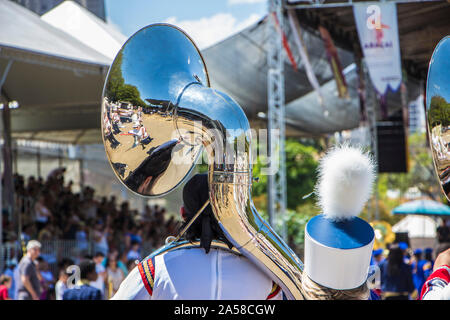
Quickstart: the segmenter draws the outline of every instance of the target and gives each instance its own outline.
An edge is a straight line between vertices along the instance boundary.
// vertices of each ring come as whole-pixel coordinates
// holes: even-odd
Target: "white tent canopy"
[[[393,232],[408,232],[409,238],[436,238],[436,231],[437,225],[436,221],[432,218],[427,216],[417,215],[408,215],[397,223],[392,227]]]
[[[127,38],[111,24],[105,22],[77,3],[73,1],[65,1],[43,15],[41,19],[53,26],[62,30],[86,45],[89,46],[112,60],[125,42]]]
[[[125,39],[117,30],[94,16],[84,8],[71,1],[66,1],[41,17],[10,1],[0,0],[0,72],[4,71],[10,59],[14,60],[2,90],[4,100],[18,100],[20,108],[11,111],[13,138],[33,139],[57,142],[82,143],[101,143],[100,126],[100,99],[105,75],[113,58]],[[228,93],[242,106],[250,121],[266,121],[259,117],[258,113],[267,111],[267,93],[266,28],[267,18],[203,51],[213,87]],[[295,46],[291,46],[299,69],[295,71],[287,60],[285,66],[287,131],[292,130],[293,134],[306,133],[319,134],[354,128],[358,125],[358,104],[345,101],[336,105],[335,86],[321,39],[305,31],[303,35],[315,73],[320,83],[331,89],[325,90],[328,114],[328,118],[318,109],[317,99],[309,93],[312,89],[306,76],[305,70]],[[344,65],[353,63],[353,55],[339,48],[339,54]],[[354,87],[354,81],[349,80],[349,85]],[[290,44],[294,43],[289,32]],[[352,87],[350,93],[357,92]]]
[[[100,120],[99,111],[99,104],[103,82],[111,60],[94,49],[82,43],[65,32],[54,27],[42,20],[38,15],[11,1],[0,0],[0,76],[4,82],[1,88],[2,101],[18,101],[20,107],[11,111],[11,125],[13,138],[20,138],[53,141],[57,142],[88,143],[97,142],[101,139],[99,127]],[[96,134],[87,134],[89,130]]]
[[[19,138],[74,143],[101,143],[100,126],[100,99],[106,73],[115,55],[126,39],[115,28],[99,19],[86,9],[71,1],[64,2],[41,17],[10,1],[0,0],[0,77],[10,60],[14,61],[2,90],[4,100],[18,100],[20,108],[12,111],[12,137]],[[342,65],[347,67],[345,73],[351,99],[338,99],[336,92],[336,86],[326,55],[323,43],[319,36],[303,29],[302,36],[309,55],[313,70],[321,86],[325,105],[322,109],[306,75],[305,67],[296,47],[292,32],[288,28],[287,37],[298,68],[294,70],[289,61],[285,61],[285,90],[287,135],[319,135],[354,128],[359,125],[359,115],[358,80],[352,53],[338,48],[338,52]],[[257,23],[226,39],[202,51],[208,69],[212,87],[227,93],[241,105],[253,126],[265,126],[266,119],[261,113],[267,112],[267,17]]]

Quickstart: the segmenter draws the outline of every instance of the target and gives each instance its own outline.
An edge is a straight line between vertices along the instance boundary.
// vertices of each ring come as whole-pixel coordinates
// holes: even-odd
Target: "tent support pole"
[[[3,232],[2,228],[3,224],[3,191],[7,191],[9,190],[9,194],[5,193],[6,198],[7,202],[7,209],[12,210],[11,206],[14,204],[13,185],[11,167],[11,139],[10,124],[9,101],[4,101],[3,110],[3,135],[4,143],[3,147],[4,161],[4,174],[3,174],[6,190],[4,190],[2,185],[0,182],[0,256],[0,271],[4,270],[3,269],[4,265],[3,256],[4,258],[3,249],[3,240],[2,236]],[[2,88],[5,82],[9,72],[13,63],[13,59],[9,59],[5,69],[0,79],[0,92],[2,92]]]
[[[38,146],[37,149],[36,156],[37,172],[37,176],[38,178],[41,177],[41,161],[40,146]]]

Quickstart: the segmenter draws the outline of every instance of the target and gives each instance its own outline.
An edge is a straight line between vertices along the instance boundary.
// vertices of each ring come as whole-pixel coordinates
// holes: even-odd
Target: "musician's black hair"
[[[96,272],[96,265],[94,261],[90,260],[85,260],[81,262],[79,266],[80,270],[80,276],[82,280],[88,279],[89,275],[90,274]]]
[[[225,242],[231,250],[232,245],[225,236],[212,212],[211,205],[210,203],[203,211],[193,224],[192,224],[184,235],[184,238],[190,241],[194,241],[200,239],[200,246],[205,249],[205,253],[209,253],[212,240],[219,240]],[[196,174],[186,183],[183,189],[183,201],[186,214],[186,220],[180,230],[186,225],[209,198],[208,178],[207,174]]]

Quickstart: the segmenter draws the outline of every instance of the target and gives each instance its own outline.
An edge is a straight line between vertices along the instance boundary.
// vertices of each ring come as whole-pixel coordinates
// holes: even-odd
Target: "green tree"
[[[378,180],[377,184],[378,198],[379,219],[389,222],[392,225],[401,220],[403,216],[392,215],[392,210],[397,206],[405,202],[411,200],[406,198],[407,193],[411,187],[416,187],[420,193],[424,196],[438,201],[443,199],[434,169],[431,153],[428,146],[425,133],[415,133],[408,136],[408,172],[404,173],[382,173],[378,174]],[[361,217],[367,220],[371,220],[373,213],[373,209],[375,205],[374,198],[369,201],[369,206],[372,210],[370,215],[366,207],[361,215]],[[397,192],[399,197],[390,197],[388,192]]]
[[[303,199],[303,197],[308,195],[314,191],[314,186],[316,182],[318,161],[319,157],[319,151],[316,147],[306,145],[294,139],[287,139],[285,144],[286,160],[286,173],[287,195],[287,209],[295,210],[303,204],[310,203],[314,200],[310,197]],[[254,197],[258,197],[262,196],[266,197],[267,191],[268,175],[262,175],[262,169],[266,167],[267,159],[261,156],[253,168],[253,176],[258,177],[260,182],[254,183],[253,190]],[[267,208],[262,206],[261,210]]]
[[[430,101],[429,109],[427,114],[428,120],[431,126],[432,127],[436,125],[440,124],[445,127],[450,125],[450,104],[443,97],[439,96],[433,96]]]
[[[138,107],[136,106],[146,107],[146,103],[140,98],[140,93],[137,87],[130,84],[126,84],[122,73],[123,53],[124,52],[120,51],[117,56],[110,70],[109,75],[108,81],[106,85],[106,93],[111,101],[121,101],[119,100],[130,102],[133,106]]]
[[[111,101],[116,101],[120,100],[118,96],[119,89],[124,85],[124,79],[122,73],[123,52],[120,51],[110,69],[108,81],[106,85],[106,92]]]

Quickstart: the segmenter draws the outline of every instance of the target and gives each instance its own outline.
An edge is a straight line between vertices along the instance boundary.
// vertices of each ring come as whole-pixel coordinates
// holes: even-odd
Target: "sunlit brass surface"
[[[114,61],[107,77],[102,101],[103,135],[107,155],[118,178],[130,189],[142,195],[160,196],[176,188],[192,169],[199,154],[204,149],[208,157],[210,205],[224,233],[237,250],[252,261],[271,278],[280,285],[288,299],[304,299],[301,290],[301,273],[304,266],[297,256],[261,217],[256,210],[251,199],[252,176],[251,137],[248,119],[240,106],[226,94],[210,88],[207,71],[199,52],[187,35],[174,26],[157,24],[146,27],[134,34],[125,44]],[[112,133],[107,123],[113,121],[111,104],[129,99],[134,111],[141,105],[144,111],[142,115],[143,123],[153,140],[147,146],[135,145],[134,137]],[[154,254],[174,249],[180,241],[172,241]],[[156,148],[153,152],[147,153],[152,146]],[[127,131],[130,125],[126,124],[123,130]],[[111,133],[120,144],[115,143]]]
[[[161,24],[147,27],[137,32],[124,44],[111,65],[104,87],[102,103],[102,125],[103,139],[107,156],[118,179],[134,192],[146,196],[161,196],[172,190],[183,181],[193,167],[201,149],[201,145],[187,145],[181,141],[175,127],[173,114],[177,101],[184,89],[192,83],[200,83],[209,87],[209,80],[202,56],[189,37],[176,28]],[[137,122],[141,122],[149,137],[147,141],[141,136],[134,134],[133,127]],[[176,164],[171,160],[175,155],[180,161]],[[150,143],[144,144],[151,139]]]
[[[426,91],[426,117],[429,141],[430,145],[435,169],[443,192],[450,201],[450,35],[440,40],[434,51],[429,66]]]

